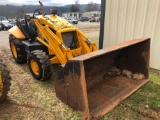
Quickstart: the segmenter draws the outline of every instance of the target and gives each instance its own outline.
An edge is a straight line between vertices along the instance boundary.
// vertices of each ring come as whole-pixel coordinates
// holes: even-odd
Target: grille
[[[70,32],[66,32],[62,33],[62,38],[65,45],[71,49],[73,49],[77,48],[77,39],[76,32],[74,31]]]

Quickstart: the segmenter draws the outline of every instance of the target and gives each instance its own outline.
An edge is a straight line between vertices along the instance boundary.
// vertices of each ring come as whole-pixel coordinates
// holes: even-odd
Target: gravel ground
[[[100,22],[90,22],[92,23],[88,22],[79,22],[76,26],[88,36],[90,40],[95,41],[97,44],[98,47],[99,39],[100,26]]]
[[[9,46],[8,35],[9,35],[8,31],[0,31],[0,47],[5,47],[9,48]]]

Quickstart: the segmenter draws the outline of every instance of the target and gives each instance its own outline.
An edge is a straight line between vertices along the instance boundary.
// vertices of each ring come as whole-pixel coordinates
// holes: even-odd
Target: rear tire
[[[10,82],[11,78],[8,71],[6,67],[2,62],[1,60],[0,63],[0,101],[4,100],[5,99],[7,95],[9,90],[10,90],[11,82],[11,80]]]
[[[34,78],[38,80],[44,81],[50,78],[52,72],[52,68],[49,58],[46,54],[46,53],[41,50],[35,50],[28,54],[28,61],[29,69]]]
[[[25,49],[25,47],[21,40],[16,39],[13,35],[9,35],[9,41],[10,47],[13,57],[15,61],[16,62],[20,64],[22,63],[26,63],[27,61],[27,55]]]

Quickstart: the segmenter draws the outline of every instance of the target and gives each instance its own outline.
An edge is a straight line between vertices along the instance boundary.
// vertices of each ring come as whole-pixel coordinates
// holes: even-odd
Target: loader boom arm
[[[65,49],[62,41],[54,34],[53,33],[47,26],[41,26],[37,20],[34,20],[35,23],[38,29],[40,35],[36,39],[43,44],[48,47],[49,51],[53,52],[56,56],[58,60],[59,60],[61,64],[65,64],[67,61],[67,57],[66,59],[65,52],[64,54],[60,48]]]
[[[90,53],[90,52],[98,50],[98,49],[95,42],[92,42],[88,40],[88,37],[79,30],[76,28],[67,28],[60,30],[57,31],[56,34],[52,32],[48,25],[44,26],[43,26],[35,19],[34,18],[34,23],[35,23],[38,29],[38,34],[39,34],[37,38],[36,39],[47,47],[49,51],[49,54],[53,54],[56,56],[52,59],[50,59],[51,61],[51,63],[55,63],[66,64],[66,63],[68,60],[69,59],[83,54]],[[77,40],[79,45],[75,49],[71,49],[65,45],[62,36],[62,34],[68,32],[74,32],[72,31],[76,32]],[[86,40],[89,44],[88,46],[86,42]]]

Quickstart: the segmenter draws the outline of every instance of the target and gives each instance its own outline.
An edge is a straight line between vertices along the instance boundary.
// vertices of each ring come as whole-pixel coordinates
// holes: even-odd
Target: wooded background
[[[40,6],[39,5],[33,6],[35,5],[24,5],[20,6],[6,5],[0,5],[0,16],[4,16],[8,18],[9,19],[17,17],[24,18],[22,17],[26,14],[24,13],[33,13],[35,10],[40,8]],[[100,10],[101,5],[99,4],[93,3],[89,4],[91,3],[87,4],[81,4],[75,5],[75,4],[63,6],[44,6],[45,12],[47,14],[51,13],[50,12],[50,9],[54,9],[58,10],[58,14],[61,15],[62,13],[69,12],[79,12],[77,11],[82,12],[89,11]]]

